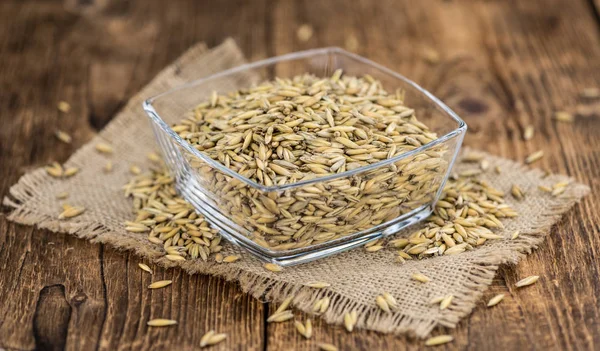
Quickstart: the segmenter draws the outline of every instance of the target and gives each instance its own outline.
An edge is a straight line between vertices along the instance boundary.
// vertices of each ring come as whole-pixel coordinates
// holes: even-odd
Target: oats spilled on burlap
[[[265,270],[261,261],[225,242],[222,256],[236,255],[242,259],[226,264],[199,260],[172,262],[163,257],[162,248],[148,241],[145,233],[127,233],[123,223],[133,217],[130,200],[123,197],[121,187],[130,177],[130,164],[141,164],[149,151],[156,150],[153,134],[141,105],[143,99],[189,81],[244,63],[244,57],[232,40],[228,40],[210,51],[202,44],[195,45],[139,92],[99,135],[78,150],[64,166],[80,168],[79,173],[69,178],[58,179],[50,176],[41,168],[24,175],[2,202],[13,209],[7,218],[18,223],[34,225],[54,231],[68,233],[95,243],[105,243],[119,249],[130,250],[164,267],[179,266],[188,272],[217,275],[238,282],[243,290],[256,297],[280,302],[293,294],[295,307],[310,313],[316,301],[328,297],[332,303],[322,316],[326,322],[343,325],[346,312],[356,311],[355,327],[390,333],[411,333],[424,338],[438,325],[454,327],[461,318],[469,314],[490,284],[500,264],[516,261],[541,243],[554,223],[589,191],[589,187],[574,182],[565,176],[551,175],[546,178],[540,170],[532,170],[512,161],[488,155],[490,169],[501,168],[502,172],[487,171],[482,177],[495,187],[509,193],[513,184],[517,184],[528,195],[520,202],[508,196],[507,201],[521,216],[503,221],[506,228],[499,233],[508,239],[489,242],[475,250],[456,255],[409,261],[401,265],[394,262],[395,250],[386,249],[371,253],[358,249],[275,273]],[[56,194],[69,192],[68,204],[84,207],[86,211],[77,217],[67,220],[58,220],[64,200]],[[397,308],[389,313],[381,311],[373,301],[384,291],[390,294],[397,300]],[[550,185],[567,180],[572,182],[561,196],[554,197],[537,189],[539,185]],[[453,295],[452,304],[445,310],[429,303],[435,297]],[[101,142],[112,146],[114,153],[97,153],[95,146]],[[311,281],[329,282],[330,287],[316,289],[303,285]],[[416,273],[424,274],[431,280],[424,284],[410,278]],[[233,90],[240,83],[223,81],[222,91]],[[113,167],[112,172],[104,172],[104,166],[110,162]],[[511,241],[511,234],[518,230],[520,235]],[[411,230],[404,230],[398,236],[407,236]]]

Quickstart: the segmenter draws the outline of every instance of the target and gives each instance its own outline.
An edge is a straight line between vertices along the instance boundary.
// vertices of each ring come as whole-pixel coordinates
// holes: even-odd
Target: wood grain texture
[[[232,35],[251,60],[313,47],[346,45],[351,35],[359,42],[357,52],[408,76],[443,99],[470,124],[465,144],[520,161],[529,153],[542,148],[547,155],[538,166],[570,175],[592,187],[592,194],[572,211],[553,229],[547,241],[517,266],[503,267],[485,297],[505,292],[506,299],[493,309],[484,308],[484,302],[454,330],[440,329],[435,333],[452,333],[456,340],[446,348],[482,350],[511,349],[591,350],[600,348],[600,200],[593,195],[600,191],[600,101],[586,101],[578,96],[583,88],[600,86],[600,29],[597,0],[572,0],[567,7],[562,0],[497,1],[340,1],[198,1],[186,0],[170,1],[22,1],[0,1],[0,196],[26,171],[55,160],[62,161],[105,125],[120,107],[161,69],[198,40],[213,46]],[[328,326],[312,316],[315,334],[311,340],[301,338],[290,323],[265,324],[266,317],[277,306],[260,302],[242,293],[234,284],[206,276],[189,276],[178,270],[157,269],[153,277],[137,268],[140,258],[67,236],[10,223],[0,214],[0,346],[9,350],[99,350],[198,349],[200,336],[210,328],[229,333],[226,341],[215,349],[232,350],[314,350],[317,342],[330,342],[342,349],[420,349],[423,342],[405,337],[359,331],[349,334],[341,328]],[[179,326],[160,329],[146,327],[147,320],[159,317],[178,319]],[[561,124],[550,119],[556,109],[576,113],[576,124]],[[516,291],[513,283],[532,273],[543,276],[536,285]],[[303,23],[311,23],[315,34],[306,42],[298,41],[295,30]],[[173,279],[173,286],[152,292],[145,288],[154,279]],[[52,134],[57,127],[70,133],[75,138],[70,145],[57,142]],[[439,64],[427,64],[421,52],[432,47],[442,56]],[[535,125],[536,135],[529,143],[522,140],[522,132],[528,124]],[[73,109],[66,115],[56,110],[58,100],[68,101]],[[297,312],[298,319],[305,320],[307,316]]]

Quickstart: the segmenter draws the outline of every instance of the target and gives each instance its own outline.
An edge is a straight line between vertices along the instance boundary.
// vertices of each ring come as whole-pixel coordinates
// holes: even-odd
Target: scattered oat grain
[[[143,263],[139,263],[138,265],[139,267],[140,268],[145,271],[151,274],[153,274],[153,272],[149,266]]]
[[[535,152],[526,157],[525,162],[526,164],[530,164],[535,162],[541,159],[544,155],[544,154],[543,150],[539,150]]]
[[[160,156],[155,152],[151,152],[147,154],[147,158],[151,161],[155,163],[160,163],[162,160]]]
[[[524,130],[523,139],[526,141],[528,141],[532,139],[534,135],[535,130],[533,125],[528,125]]]
[[[297,38],[302,42],[306,42],[312,38],[313,34],[313,27],[309,24],[303,24],[298,28],[297,33]]]
[[[276,264],[272,263],[266,263],[262,266],[266,269],[272,272],[280,272],[284,269],[282,267]]]
[[[459,173],[459,176],[464,177],[469,177],[478,175],[482,173],[482,170],[480,169],[468,169],[470,170],[466,170]]]
[[[316,313],[321,314],[325,312],[328,308],[330,303],[330,301],[329,297],[324,297],[314,302],[312,310]]]
[[[556,197],[557,196],[561,194],[565,191],[567,186],[570,183],[567,181],[563,182],[559,182],[553,185],[551,194]]]
[[[65,177],[70,177],[74,175],[79,172],[79,168],[75,167],[69,167],[64,170],[63,175]]]
[[[514,232],[511,235],[511,240],[513,240],[517,239],[520,234],[520,231],[518,230]]]
[[[210,331],[204,334],[200,341],[200,347],[203,348],[207,346],[215,345],[216,344],[221,342],[226,339],[227,335],[228,334],[220,333],[222,334],[217,334],[214,330],[210,330]]]
[[[511,193],[514,198],[518,200],[522,200],[524,198],[524,194],[522,190],[518,185],[514,184],[513,185],[511,188]]]
[[[271,323],[275,323],[282,322],[292,319],[294,317],[292,311],[288,310],[284,310],[286,311],[277,312],[268,317],[267,322]]]
[[[496,305],[502,301],[504,299],[505,295],[503,294],[499,294],[491,298],[487,304],[487,307],[491,307]]]
[[[328,297],[323,297],[321,300],[319,312],[321,314],[325,313],[329,307],[330,303],[330,298]]]
[[[554,115],[554,119],[560,122],[564,122],[571,123],[574,121],[574,117],[571,113],[563,111],[556,111]]]
[[[385,247],[381,245],[374,245],[365,248],[365,251],[373,253],[379,251]]]
[[[306,338],[306,328],[302,322],[298,321],[294,321],[294,325],[299,333]]]
[[[396,309],[397,307],[397,301],[390,293],[386,292],[385,291],[382,295],[382,297],[383,297],[390,308],[391,309]]]
[[[177,321],[168,319],[151,319],[153,320],[149,320],[147,323],[148,326],[161,327],[175,325],[177,324]]]
[[[69,134],[65,132],[60,130],[56,130],[55,133],[56,138],[61,141],[67,144],[70,144],[72,140],[72,138]]]
[[[531,285],[538,281],[539,277],[540,276],[533,275],[535,276],[530,276],[521,280],[516,283],[516,287],[522,287],[526,286]]]
[[[420,273],[416,273],[411,276],[411,278],[414,280],[424,283],[426,283],[430,281],[430,278]]]
[[[306,333],[305,337],[308,339],[310,339],[311,338],[313,329],[312,328],[312,323],[310,319],[307,319],[305,325]]]
[[[309,282],[304,284],[306,286],[319,289],[329,287],[331,286],[331,284],[324,282]]]
[[[184,261],[185,259],[184,257],[179,255],[173,254],[168,254],[164,256],[169,260],[174,261]]]
[[[348,332],[352,332],[357,321],[357,312],[355,311],[351,311],[353,312],[349,312],[345,313],[344,318],[344,325],[346,329]]]
[[[540,185],[539,184],[538,189],[544,192],[550,193],[552,192],[552,188],[542,185]]]
[[[276,313],[285,311],[290,305],[293,300],[294,296],[293,295],[286,298],[277,309],[275,312]]]
[[[129,171],[130,169],[130,173],[137,175],[141,174],[142,171],[141,170],[137,165],[131,165]]]
[[[585,99],[596,99],[600,98],[600,89],[595,87],[588,87],[590,88],[586,88],[581,91],[580,96]]]
[[[375,300],[377,306],[382,310],[387,313],[391,312],[390,306],[384,297],[380,295],[378,295]]]
[[[133,206],[136,212],[136,218],[132,221],[124,221],[126,230],[139,233],[148,232],[147,240],[161,246],[166,252],[166,258],[173,261],[182,261],[188,259],[192,260],[201,259],[206,262],[210,255],[219,253],[222,248],[220,244],[221,237],[215,229],[211,228],[204,218],[197,214],[191,204],[184,201],[178,196],[174,186],[174,179],[163,166],[159,169],[155,168],[148,173],[135,176],[123,188],[126,197],[133,197]]]
[[[349,34],[345,39],[345,48],[348,50],[352,52],[356,52],[359,48],[359,42],[355,35],[353,34]]]
[[[461,162],[479,162],[483,160],[485,156],[483,153],[470,151],[470,152],[464,154],[461,158]]]
[[[223,341],[227,338],[227,334],[223,333],[215,334],[214,332],[208,339],[207,341],[206,339],[204,345],[201,345],[201,347],[210,346],[217,344]]]
[[[317,346],[318,346],[320,350],[327,351],[338,351],[338,348],[332,344],[328,343],[318,343]]]
[[[489,165],[490,165],[488,160],[485,159],[480,162],[480,167],[482,171],[486,171],[489,167]]]
[[[68,192],[61,192],[57,194],[56,195],[56,199],[64,199],[68,198],[69,194]]]
[[[435,346],[445,344],[451,342],[454,338],[450,335],[437,335],[439,336],[432,337],[426,340],[425,343],[426,346]]]
[[[63,211],[59,214],[58,218],[61,219],[67,219],[75,217],[81,215],[84,211],[85,213],[85,208],[83,207],[73,207],[69,205],[65,204],[64,206],[63,204]]]
[[[200,347],[204,347],[208,345],[208,341],[212,335],[213,336],[215,333],[215,331],[213,330],[211,330],[209,331],[203,335],[200,341]]]
[[[432,304],[438,304],[440,303],[444,300],[445,296],[440,296],[436,297],[432,299],[431,299],[429,303]]]
[[[99,143],[95,145],[96,150],[101,153],[108,154],[110,154],[114,152],[113,147],[106,143]]]
[[[60,112],[67,113],[71,110],[71,108],[70,104],[65,101],[59,101],[57,105],[57,107]]]
[[[232,263],[237,261],[241,258],[239,256],[235,255],[230,255],[223,258],[223,262],[228,263]]]
[[[440,303],[440,309],[443,310],[450,306],[454,297],[453,295],[447,295]]]
[[[58,178],[62,177],[64,173],[63,167],[59,164],[57,162],[53,162],[50,166],[46,166],[45,169],[47,173],[48,174],[53,177]]]
[[[440,55],[438,51],[430,47],[424,47],[422,51],[422,58],[428,63],[432,65],[438,64],[440,61]]]
[[[164,280],[160,281],[157,281],[152,283],[147,287],[150,289],[157,289],[162,288],[168,286],[172,284],[172,280]]]

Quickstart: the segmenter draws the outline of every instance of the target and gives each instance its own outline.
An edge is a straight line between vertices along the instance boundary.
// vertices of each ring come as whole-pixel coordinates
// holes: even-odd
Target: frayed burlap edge
[[[327,323],[342,324],[344,314],[350,310],[357,310],[359,317],[357,327],[387,333],[412,333],[419,337],[425,337],[437,326],[455,327],[459,320],[470,313],[491,283],[499,266],[505,263],[514,263],[539,245],[550,231],[551,226],[557,222],[563,214],[589,192],[589,187],[573,182],[564,193],[552,202],[536,220],[531,223],[531,231],[520,235],[519,240],[510,243],[502,249],[471,262],[471,268],[461,289],[455,296],[455,308],[438,319],[420,318],[404,314],[400,311],[388,314],[381,313],[375,306],[358,303],[341,294],[327,290],[317,290],[259,275],[231,265],[206,264],[200,265],[190,261],[174,262],[167,260],[141,240],[126,238],[99,222],[58,221],[56,217],[43,214],[33,210],[25,205],[36,196],[40,184],[47,182],[49,178],[43,169],[38,169],[22,177],[10,190],[10,196],[5,197],[3,204],[13,209],[7,219],[20,223],[31,225],[57,232],[64,232],[95,243],[108,244],[120,250],[129,250],[165,268],[179,266],[190,274],[199,273],[219,276],[231,281],[237,281],[242,289],[256,298],[268,301],[281,301],[291,294],[294,294],[294,306],[306,312],[311,312],[314,302],[326,295],[332,300],[330,309],[322,316]],[[540,170],[530,169],[518,163],[509,160],[487,155],[492,166],[500,166],[507,175],[516,173],[542,179],[543,174]],[[201,44],[190,50],[175,63],[160,74],[151,85],[178,69],[178,67],[206,50]],[[119,127],[119,120],[115,118],[100,135],[75,153],[83,152],[104,136]],[[228,41],[221,46],[229,46],[228,50],[235,54],[241,54],[233,42]],[[573,180],[567,177],[552,175],[555,181]],[[129,104],[126,108],[140,108]]]

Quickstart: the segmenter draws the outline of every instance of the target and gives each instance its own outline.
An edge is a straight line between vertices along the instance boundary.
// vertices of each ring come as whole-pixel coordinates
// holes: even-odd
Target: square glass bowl
[[[431,212],[442,191],[461,145],[467,126],[452,110],[431,94],[405,77],[369,60],[338,48],[324,48],[289,54],[233,68],[192,82],[146,100],[142,106],[149,116],[157,140],[167,165],[175,179],[177,191],[189,202],[229,241],[242,247],[264,260],[287,266],[310,261],[356,247],[378,238],[392,234],[427,217]],[[336,69],[342,69],[345,75],[360,76],[367,74],[380,81],[389,93],[399,88],[405,91],[404,103],[415,110],[416,117],[439,136],[435,140],[405,153],[352,170],[289,184],[268,186],[257,183],[237,173],[195,148],[169,127],[190,115],[197,105],[208,100],[213,92],[225,93],[249,87],[277,77],[288,78],[307,72],[320,77],[331,76]]]

